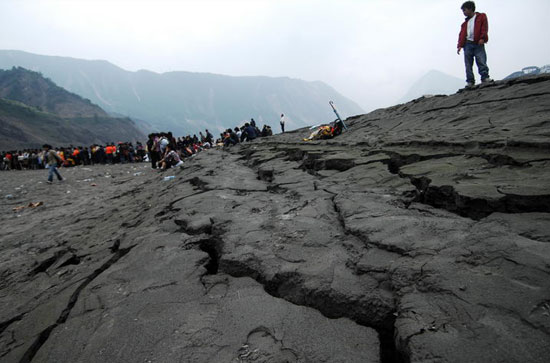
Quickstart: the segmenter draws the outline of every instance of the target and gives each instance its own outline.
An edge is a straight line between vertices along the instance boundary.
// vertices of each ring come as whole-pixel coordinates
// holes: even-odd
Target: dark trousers
[[[466,82],[471,83],[475,83],[475,79],[473,71],[474,58],[477,65],[480,76],[482,81],[489,78],[489,69],[487,65],[487,57],[484,45],[476,44],[472,42],[466,42],[464,49],[464,57],[466,73]]]
[[[57,176],[58,180],[62,180],[63,179],[57,170],[57,165],[54,164],[49,166],[48,181],[52,183],[54,174]]]
[[[159,158],[158,152],[154,151],[152,151],[148,154],[150,154],[150,159],[152,166],[153,169],[156,169],[157,167],[157,163],[160,159]]]

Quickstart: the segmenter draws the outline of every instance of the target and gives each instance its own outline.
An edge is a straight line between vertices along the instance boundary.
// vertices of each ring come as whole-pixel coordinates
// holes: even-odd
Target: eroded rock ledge
[[[34,186],[12,203],[23,203],[46,193],[45,207],[16,217],[5,203],[6,232],[0,239],[4,259],[1,266],[0,358],[8,362],[139,361],[228,362],[545,362],[550,352],[550,77],[541,76],[497,83],[447,97],[426,98],[346,120],[351,130],[332,140],[307,143],[300,141],[310,130],[299,130],[225,150],[211,150],[198,155],[169,183],[153,172],[133,176],[133,166],[70,171],[68,186]],[[79,182],[91,173],[98,182],[99,189]],[[29,171],[27,183],[34,183],[44,175]],[[19,185],[10,178],[6,187]]]

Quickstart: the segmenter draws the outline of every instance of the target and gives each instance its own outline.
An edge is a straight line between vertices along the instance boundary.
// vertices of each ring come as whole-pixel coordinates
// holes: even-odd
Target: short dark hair
[[[476,7],[474,2],[472,1],[467,1],[463,3],[461,7],[462,10],[467,9],[472,10],[470,11],[475,11]]]

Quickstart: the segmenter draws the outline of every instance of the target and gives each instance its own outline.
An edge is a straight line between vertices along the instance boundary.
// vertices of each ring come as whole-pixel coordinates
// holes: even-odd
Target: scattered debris
[[[250,349],[249,345],[245,344],[238,350],[238,356],[239,362],[242,362],[250,360],[253,361],[257,359],[258,357],[258,353],[259,349],[251,350]]]
[[[19,212],[26,208],[35,208],[40,206],[43,205],[43,202],[39,202],[33,203],[32,202],[25,206],[18,206],[13,208],[12,210],[17,213],[18,212]]]

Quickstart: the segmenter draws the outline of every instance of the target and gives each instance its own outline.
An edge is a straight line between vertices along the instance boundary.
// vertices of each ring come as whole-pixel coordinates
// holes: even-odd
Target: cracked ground
[[[424,362],[546,362],[550,350],[550,77],[541,76],[501,82],[445,97],[429,97],[345,120],[350,130],[331,140],[303,142],[311,130],[303,129],[227,149],[208,150],[187,161],[184,170],[157,174],[144,164],[66,169],[60,170],[67,183],[45,185],[46,171],[2,173],[2,200],[2,222],[0,279],[0,360],[8,362]],[[40,201],[45,205],[13,212],[12,208]],[[165,175],[175,175],[175,180],[163,181]]]

